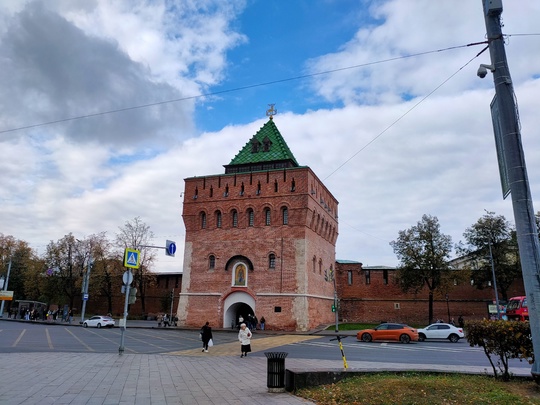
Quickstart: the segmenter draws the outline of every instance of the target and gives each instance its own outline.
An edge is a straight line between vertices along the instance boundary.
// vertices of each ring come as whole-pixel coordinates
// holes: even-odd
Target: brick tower
[[[325,272],[335,270],[335,245],[338,233],[337,201],[309,167],[299,165],[274,123],[272,107],[269,111],[269,119],[225,168],[225,173],[185,179],[183,214],[186,232],[182,288],[177,312],[180,325],[198,327],[209,321],[215,327],[231,328],[236,326],[240,315],[246,320],[249,314],[255,314],[259,319],[264,316],[267,328],[277,330],[308,330],[321,324],[333,322],[333,283],[325,281]]]

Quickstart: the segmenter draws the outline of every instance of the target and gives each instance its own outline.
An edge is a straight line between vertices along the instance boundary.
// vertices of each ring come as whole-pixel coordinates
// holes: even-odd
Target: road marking
[[[343,347],[349,349],[378,350],[382,349],[387,350],[416,351],[425,351],[448,352],[454,353],[469,352],[482,352],[481,348],[466,346],[452,347],[446,346],[448,347],[421,345],[410,345],[381,343],[382,344],[372,343],[364,343],[359,344],[351,343],[347,344],[343,343]],[[293,345],[300,345],[322,347],[335,347],[336,343],[318,341],[318,342],[303,341],[305,342],[301,342],[293,343]]]
[[[90,351],[94,352],[95,350],[89,346],[78,337],[72,332],[70,331],[68,327],[63,328],[70,334],[82,345],[86,347],[88,351]]]
[[[26,331],[26,329],[23,329],[20,334],[16,341],[13,343],[12,347],[16,347],[17,345],[20,341],[24,335]]]
[[[54,349],[54,346],[53,346],[51,338],[49,332],[48,328],[46,328],[45,331],[48,343],[48,345],[50,349]]]
[[[318,336],[294,335],[282,335],[278,336],[262,338],[255,338],[251,340],[251,344],[252,352],[260,352],[273,348],[310,340],[321,338]],[[195,349],[191,349],[164,353],[162,354],[190,356],[238,356],[240,353],[240,342],[229,342],[231,343],[217,344],[210,348],[208,354],[201,351],[202,347]]]

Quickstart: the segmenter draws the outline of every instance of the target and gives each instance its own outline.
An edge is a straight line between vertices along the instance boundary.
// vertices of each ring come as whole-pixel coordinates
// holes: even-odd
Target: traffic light
[[[132,287],[131,289],[130,287],[129,293],[128,304],[134,304],[136,301],[136,297],[137,289]]]

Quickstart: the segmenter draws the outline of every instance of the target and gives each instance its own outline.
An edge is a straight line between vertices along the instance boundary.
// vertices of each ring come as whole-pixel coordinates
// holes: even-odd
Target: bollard
[[[264,353],[267,358],[267,386],[269,392],[285,392],[285,359],[289,353],[283,352],[266,352]]]

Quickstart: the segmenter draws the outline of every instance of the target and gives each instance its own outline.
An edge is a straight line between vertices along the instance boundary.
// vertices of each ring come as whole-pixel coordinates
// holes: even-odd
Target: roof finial
[[[278,111],[275,109],[274,108],[275,104],[267,104],[271,107],[266,111],[266,116],[268,116],[270,120],[272,120],[274,115],[276,115]]]

